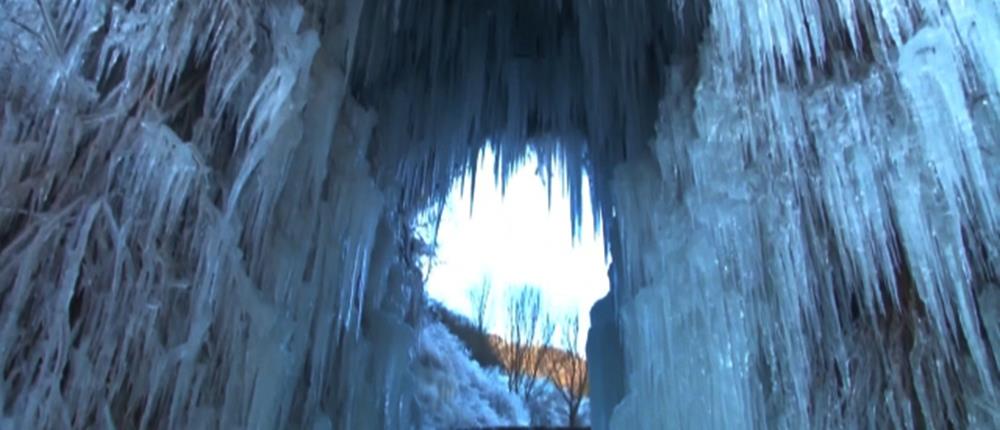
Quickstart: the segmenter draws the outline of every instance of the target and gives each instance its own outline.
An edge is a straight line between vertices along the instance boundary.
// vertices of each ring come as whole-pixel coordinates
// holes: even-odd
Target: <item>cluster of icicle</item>
[[[363,157],[376,120],[346,95],[347,58],[360,14],[360,2],[327,1],[312,5],[288,1],[215,0],[208,1],[0,0],[0,389],[0,428],[329,428],[394,427],[409,414],[403,394],[405,359],[414,335],[407,322],[406,275],[395,266],[399,229],[395,220],[382,216],[387,197],[376,187]]]
[[[626,281],[617,292],[625,347],[628,393],[611,420],[614,428],[991,428],[1000,426],[1000,135],[1000,2],[993,0],[712,0],[705,38],[698,55],[671,68],[651,160],[634,160],[618,169],[614,194],[623,250],[617,257]]]
[[[624,157],[636,143],[651,135],[660,91],[652,84],[666,60],[663,35],[672,30],[670,4],[664,0],[582,1],[538,0],[446,1],[441,0],[375,0],[366,4],[363,34],[358,38],[352,70],[352,88],[358,88],[365,103],[376,107],[380,119],[379,144],[371,156],[392,180],[407,184],[404,197],[408,200],[438,196],[467,171],[475,178],[477,151],[488,141],[497,157],[493,167],[501,187],[529,147],[537,156],[544,175],[554,175],[553,163],[563,165],[574,229],[580,228],[584,169],[591,173],[592,202],[605,202],[609,181],[595,180],[612,176],[603,169]],[[594,220],[608,216],[612,205],[594,205]]]

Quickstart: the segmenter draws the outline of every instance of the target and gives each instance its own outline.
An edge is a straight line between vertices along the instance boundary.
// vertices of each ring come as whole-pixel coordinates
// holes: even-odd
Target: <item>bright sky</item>
[[[548,192],[542,180],[535,174],[537,163],[534,156],[528,155],[524,165],[513,174],[507,185],[506,195],[502,197],[493,175],[493,153],[488,150],[482,156],[477,176],[474,206],[470,218],[470,201],[471,181],[466,180],[464,190],[458,180],[453,187],[443,212],[438,234],[437,260],[428,277],[427,290],[431,296],[455,311],[471,317],[472,307],[468,292],[488,278],[492,284],[489,320],[490,331],[499,334],[505,333],[506,299],[509,288],[532,284],[541,290],[545,307],[556,319],[570,312],[579,312],[581,320],[581,350],[585,344],[591,306],[608,292],[609,286],[601,232],[594,233],[588,190],[584,179],[582,233],[575,244],[571,237],[569,199],[562,191],[561,178],[554,179],[551,212],[548,207]]]

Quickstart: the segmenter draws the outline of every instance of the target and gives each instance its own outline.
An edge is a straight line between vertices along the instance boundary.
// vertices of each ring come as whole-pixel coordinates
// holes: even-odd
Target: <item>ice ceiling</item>
[[[590,357],[594,428],[994,428],[1000,425],[1000,241],[997,205],[1000,189],[1000,3],[996,0],[455,0],[204,1],[0,0],[0,428],[409,428],[420,412],[412,402],[408,361],[423,308],[409,220],[426,205],[444,198],[452,178],[474,168],[476,153],[489,141],[502,177],[530,144],[544,161],[561,160],[579,221],[581,169],[588,168],[593,200],[612,254],[612,295],[593,309]]]

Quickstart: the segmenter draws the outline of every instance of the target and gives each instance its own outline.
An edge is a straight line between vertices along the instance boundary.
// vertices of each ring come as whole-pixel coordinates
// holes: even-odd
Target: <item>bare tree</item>
[[[492,287],[491,281],[485,277],[479,287],[469,290],[469,297],[472,307],[475,326],[482,333],[486,332],[487,321],[489,318],[489,303]]]
[[[500,342],[499,347],[501,358],[504,362],[508,373],[508,385],[511,391],[521,395],[525,400],[530,402],[539,380],[544,378],[552,341],[555,330],[554,322],[547,314],[543,314],[541,292],[536,288],[525,286],[516,290],[508,296],[507,306],[508,316],[508,336],[505,342]]]
[[[567,406],[568,416],[568,427],[575,427],[579,421],[579,411],[584,397],[589,391],[589,381],[586,361],[580,355],[579,339],[580,329],[580,320],[578,312],[564,316],[561,328],[561,341],[563,350],[552,354],[550,363],[552,367],[549,372]]]
[[[404,225],[406,232],[405,238],[407,251],[404,255],[409,266],[419,268],[422,273],[422,283],[426,285],[432,271],[439,263],[437,253],[438,243],[437,239],[444,208],[443,202],[428,207],[419,212],[409,214],[408,218],[412,220],[409,225]]]

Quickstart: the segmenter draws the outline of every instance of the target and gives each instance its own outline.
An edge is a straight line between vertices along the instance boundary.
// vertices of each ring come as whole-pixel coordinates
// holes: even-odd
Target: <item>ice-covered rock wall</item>
[[[614,199],[626,268],[617,290],[626,357],[628,393],[610,421],[613,428],[991,428],[1000,426],[1000,323],[996,315],[1000,261],[998,198],[1000,194],[1000,8],[996,1],[715,1],[699,54],[668,68],[660,121],[649,159],[631,159],[616,170]]]
[[[410,422],[406,356],[415,334],[407,321],[414,290],[398,257],[404,221],[395,211],[393,191],[376,183],[365,157],[377,118],[347,94],[347,60],[360,16],[359,2],[197,1],[9,0],[0,5],[0,367],[0,428],[394,428]]]

